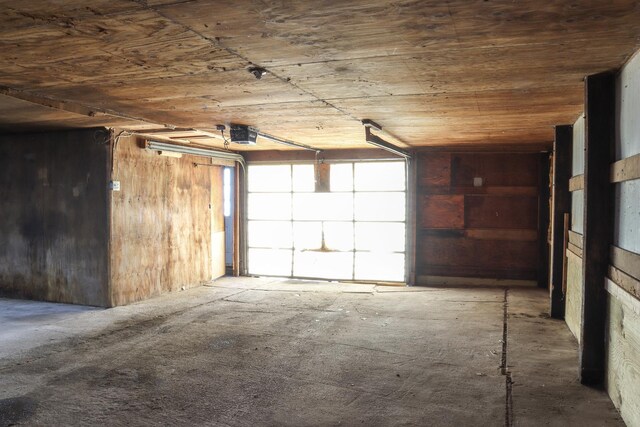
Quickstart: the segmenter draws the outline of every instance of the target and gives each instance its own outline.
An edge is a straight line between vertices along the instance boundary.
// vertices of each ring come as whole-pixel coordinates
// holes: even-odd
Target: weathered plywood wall
[[[573,126],[572,155],[572,179],[569,187],[571,192],[570,242],[567,243],[567,253],[566,296],[565,321],[576,338],[580,341],[580,333],[582,321],[582,294],[583,290],[581,241],[583,232],[584,192],[582,183],[584,170],[585,124],[585,119],[582,114],[576,121]]]
[[[566,277],[567,283],[565,309],[565,320],[569,328],[578,341],[580,340],[581,317],[582,309],[582,258],[574,253],[568,250],[566,255],[567,257],[567,270]]]
[[[77,131],[0,136],[0,294],[33,299],[100,306],[108,305],[107,249],[108,231],[107,208],[107,164],[109,144],[109,131],[102,128]]]
[[[614,232],[607,286],[609,293],[609,307],[607,329],[607,365],[606,386],[610,396],[628,426],[640,426],[640,120],[640,55],[637,54],[622,70],[617,80],[616,119],[616,161],[612,168],[612,180],[615,184],[614,221]]]
[[[427,276],[444,276],[534,280],[537,274],[538,248],[538,216],[539,154],[453,153],[431,153],[421,153],[418,162],[418,196],[416,269],[419,283],[428,281]],[[474,178],[482,178],[481,186],[474,186]]]
[[[194,163],[206,163],[205,159],[187,156],[181,158],[165,157],[142,148],[142,140],[132,138],[123,138],[114,146],[113,179],[120,181],[121,190],[111,192],[111,304],[121,305],[163,293],[202,284],[224,273],[224,248],[220,249],[224,241],[224,227],[222,213],[222,171],[220,166],[201,165],[196,167]],[[211,258],[213,253],[218,254],[216,259]]]

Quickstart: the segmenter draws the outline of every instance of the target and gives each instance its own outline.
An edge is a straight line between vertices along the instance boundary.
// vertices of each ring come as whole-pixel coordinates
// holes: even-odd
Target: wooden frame
[[[550,255],[550,281],[549,285],[550,299],[550,315],[554,318],[563,319],[565,311],[564,278],[565,252],[565,217],[570,211],[571,196],[569,190],[569,179],[571,175],[572,142],[573,136],[572,125],[563,125],[555,128],[554,154],[553,161],[552,214],[551,225],[552,229]]]
[[[606,291],[605,282],[609,261],[609,249],[612,232],[612,209],[613,203],[610,179],[610,163],[612,162],[615,136],[615,75],[612,71],[586,77],[585,86],[585,110],[586,114],[585,133],[584,206],[583,263],[582,327],[579,351],[581,384],[600,385],[604,382],[605,362]]]

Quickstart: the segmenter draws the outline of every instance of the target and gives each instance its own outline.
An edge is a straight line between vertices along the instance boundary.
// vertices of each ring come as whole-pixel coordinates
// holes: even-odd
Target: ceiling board
[[[271,0],[149,0],[145,1],[99,0],[90,3],[73,0],[15,2],[0,0],[4,12],[0,19],[0,84],[34,96],[68,102],[153,124],[214,131],[216,124],[236,122],[254,125],[266,132],[321,148],[351,148],[365,146],[361,119],[371,118],[411,146],[458,144],[531,144],[551,141],[555,124],[571,123],[582,110],[583,76],[620,66],[640,44],[640,2],[631,0],[552,2],[528,0],[396,0],[331,0],[309,1]],[[0,118],[0,125],[6,129],[14,123],[26,128],[89,126],[116,119],[34,112],[40,108],[23,106]],[[266,67],[269,73],[257,81],[246,69],[254,64]],[[274,148],[266,144],[246,149]]]

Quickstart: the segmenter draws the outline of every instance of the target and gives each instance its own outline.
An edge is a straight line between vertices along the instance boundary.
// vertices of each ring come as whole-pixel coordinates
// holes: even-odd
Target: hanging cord
[[[117,148],[117,146],[121,137],[129,137],[135,135],[133,134],[134,133],[124,130],[120,132],[114,137],[114,142],[112,146],[111,155],[111,179],[113,179],[114,174],[115,152]]]
[[[230,143],[228,139],[225,137],[224,133],[224,129],[221,129],[220,131],[224,142],[224,149],[228,151],[229,151],[229,147]]]

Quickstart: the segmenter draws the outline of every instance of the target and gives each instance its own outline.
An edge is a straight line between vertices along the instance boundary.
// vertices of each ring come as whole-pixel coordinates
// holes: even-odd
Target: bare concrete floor
[[[581,386],[576,379],[576,343],[564,323],[546,318],[546,292],[535,289],[464,288],[436,289],[302,282],[270,279],[226,278],[206,286],[115,309],[103,310],[53,304],[0,300],[0,425],[193,425],[228,426],[279,425],[308,426],[340,425],[499,426],[507,425],[608,426],[623,425],[605,393]],[[505,320],[507,326],[506,345],[502,345]]]

